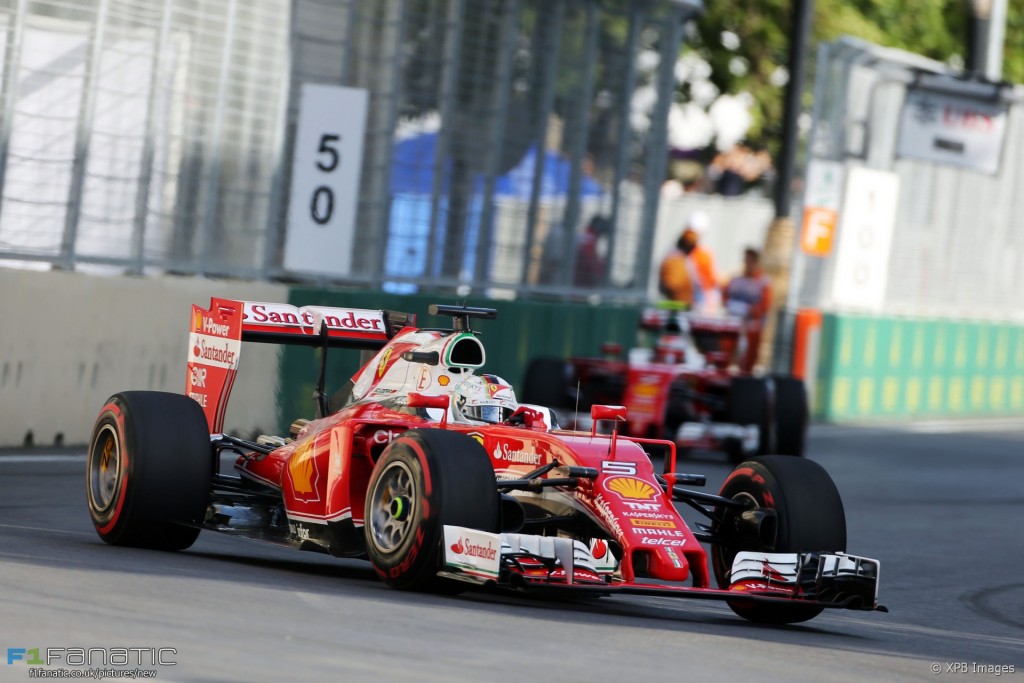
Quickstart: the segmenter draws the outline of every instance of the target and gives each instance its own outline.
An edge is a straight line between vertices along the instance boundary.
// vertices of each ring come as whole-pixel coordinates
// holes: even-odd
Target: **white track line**
[[[7,464],[42,463],[71,462],[84,462],[86,458],[85,454],[79,455],[67,455],[53,454],[51,455],[0,455],[0,465]]]
[[[61,529],[28,526],[7,524],[0,524],[0,529],[11,529],[33,531],[91,537],[94,535],[87,532]]]

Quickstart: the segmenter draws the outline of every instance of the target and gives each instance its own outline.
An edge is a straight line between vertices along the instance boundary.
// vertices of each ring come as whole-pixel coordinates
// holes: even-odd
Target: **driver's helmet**
[[[490,374],[468,376],[455,390],[453,400],[454,407],[463,416],[471,420],[493,423],[505,422],[519,406],[513,389],[503,378]]]

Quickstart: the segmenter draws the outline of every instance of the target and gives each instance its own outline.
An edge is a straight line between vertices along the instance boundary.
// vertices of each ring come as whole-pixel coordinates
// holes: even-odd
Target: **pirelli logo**
[[[675,529],[677,526],[674,521],[670,520],[642,519],[630,519],[632,525],[636,527],[661,528],[666,529]]]

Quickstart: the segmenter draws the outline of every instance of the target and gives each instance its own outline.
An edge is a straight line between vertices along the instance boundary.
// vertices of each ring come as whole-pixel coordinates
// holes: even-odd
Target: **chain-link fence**
[[[655,229],[658,191],[665,172],[666,124],[684,23],[701,6],[695,0],[18,0],[0,9],[0,53],[3,57],[0,136],[0,259],[65,268],[101,267],[139,273],[151,270],[249,277],[296,277],[281,268],[287,231],[290,167],[303,82],[364,88],[370,95],[350,273],[341,282],[403,291],[441,287],[526,293],[593,294],[641,298],[645,293]],[[599,214],[597,239],[583,229]]]
[[[836,161],[846,170],[865,168],[891,172],[898,191],[891,245],[884,268],[884,292],[876,313],[942,317],[1016,319],[1024,316],[1024,235],[1015,220],[1024,210],[1024,87],[972,82],[939,63],[907,53],[846,39],[821,47],[815,93],[815,125],[811,143],[811,160]],[[836,252],[824,259],[798,254],[795,275],[803,285],[795,289],[791,304],[843,310],[837,301]],[[940,121],[955,134],[946,139],[936,134],[927,153],[965,159],[959,165],[912,158],[900,150],[915,130]],[[996,151],[994,169],[965,168],[973,150],[955,138],[957,127],[966,140],[981,135],[993,137],[1004,124],[1001,151]],[[834,242],[842,243],[843,231],[855,229],[854,219],[847,219],[858,207],[845,205]],[[916,98],[914,116],[904,116],[908,97]]]
[[[288,3],[283,0],[18,0],[0,18],[5,22],[0,154],[0,256],[70,269],[97,263],[139,273],[148,267],[184,272],[224,273],[239,276],[264,274],[268,258],[266,236],[282,137],[288,61]]]

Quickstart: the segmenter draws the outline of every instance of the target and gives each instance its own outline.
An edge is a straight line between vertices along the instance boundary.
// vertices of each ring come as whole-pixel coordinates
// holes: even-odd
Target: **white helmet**
[[[502,378],[491,374],[467,377],[455,390],[453,403],[456,411],[468,419],[492,423],[504,422],[514,413],[518,406],[513,388]]]

